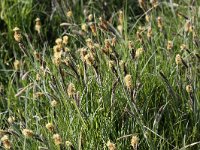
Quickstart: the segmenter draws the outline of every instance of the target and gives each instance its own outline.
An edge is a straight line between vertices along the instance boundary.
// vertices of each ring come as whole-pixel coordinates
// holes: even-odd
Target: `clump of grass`
[[[153,1],[149,2],[139,0],[137,4],[142,10],[139,16],[129,13],[128,2],[124,2],[123,6],[111,13],[106,14],[106,9],[111,8],[105,3],[101,4],[105,12],[99,13],[100,9],[95,9],[96,3],[71,2],[67,3],[63,1],[52,1],[52,12],[45,17],[42,11],[44,6],[40,6],[36,14],[27,11],[35,8],[33,3],[25,3],[21,1],[15,5],[22,3],[27,6],[24,12],[28,13],[29,18],[18,16],[18,21],[10,20],[11,14],[3,12],[8,28],[6,35],[7,41],[0,38],[2,45],[0,49],[7,56],[0,63],[3,69],[1,71],[5,76],[0,87],[0,127],[1,147],[8,149],[106,149],[114,150],[119,149],[182,149],[186,148],[199,149],[200,128],[199,124],[200,108],[199,101],[200,95],[198,91],[199,85],[199,52],[198,27],[199,16],[194,15],[199,2],[190,3],[183,2],[173,3]],[[11,55],[5,52],[8,48],[14,47]],[[0,7],[9,6],[4,0]],[[81,16],[77,15],[81,9]],[[11,25],[10,21],[15,23]]]

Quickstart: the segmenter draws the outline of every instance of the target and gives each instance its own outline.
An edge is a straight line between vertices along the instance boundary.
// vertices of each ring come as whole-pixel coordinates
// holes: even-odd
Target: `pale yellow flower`
[[[89,38],[87,39],[86,40],[86,45],[87,45],[89,49],[93,49],[94,48],[94,44],[92,40]]]
[[[182,64],[182,59],[180,54],[177,54],[175,60],[176,64],[178,65]]]
[[[36,18],[35,22],[36,20],[35,29],[40,35],[41,29],[41,23],[40,18]]]
[[[72,145],[73,144],[69,141],[67,141],[65,142],[66,146],[71,147]]]
[[[2,142],[5,149],[11,149],[11,143],[8,136],[6,135],[5,135],[1,138],[1,142]]]
[[[47,122],[46,127],[50,132],[53,132],[54,130],[54,125],[52,123],[48,123]]]
[[[14,34],[14,38],[16,40],[14,41],[21,42],[22,38],[22,37],[21,33],[19,33],[15,32]]]
[[[133,149],[137,149],[138,144],[139,142],[139,138],[136,136],[132,136],[131,143],[131,147],[132,145]]]
[[[89,53],[90,54],[86,54],[84,58],[85,62],[89,65],[91,66],[94,65],[95,60],[93,55]]]
[[[56,44],[58,45],[62,45],[62,39],[61,38],[57,38],[55,41]]]
[[[167,45],[167,49],[170,50],[173,48],[173,41],[168,41]]]
[[[157,18],[157,25],[160,30],[162,30],[163,26],[162,19],[160,16]]]
[[[139,48],[137,50],[136,49],[135,58],[137,58],[143,54],[144,50],[143,48]]]
[[[109,150],[116,150],[116,147],[114,143],[110,142],[110,140],[107,142],[107,146]]]
[[[60,135],[58,134],[54,134],[53,137],[55,145],[59,145],[62,144],[62,140]]]
[[[117,28],[121,35],[123,32],[123,25],[118,25]]]
[[[19,70],[21,64],[19,60],[15,60],[14,63],[14,68],[15,70]]]
[[[68,96],[70,97],[74,95],[76,91],[75,86],[73,83],[71,83],[68,85],[67,92]]]
[[[11,125],[14,121],[15,123],[15,117],[14,116],[10,116],[8,119],[8,121]]]
[[[132,89],[133,86],[132,81],[132,76],[129,74],[128,74],[124,77],[124,81],[125,85],[128,89]]]
[[[186,91],[189,93],[193,92],[192,86],[191,85],[187,85],[186,87]]]
[[[67,45],[68,43],[69,38],[66,34],[64,37],[63,35],[63,44]]]
[[[70,18],[71,18],[73,14],[72,11],[68,11],[67,13],[67,17]]]
[[[192,24],[190,20],[187,20],[185,24],[185,32],[192,32],[193,30]]]
[[[25,137],[29,138],[33,137],[34,134],[32,130],[28,129],[24,129],[23,128],[22,133]]]
[[[87,24],[83,23],[81,26],[81,29],[85,32],[89,31],[88,30],[88,28]]]
[[[50,105],[51,103],[51,107],[56,107],[58,103],[56,100],[52,100],[54,101],[51,101]]]
[[[88,16],[88,21],[92,21],[93,17],[92,13],[91,15],[90,13]]]
[[[183,43],[180,47],[181,50],[183,50],[187,49],[187,46],[184,44]]]
[[[147,32],[147,37],[150,38],[152,37],[152,30],[151,26],[149,26]]]

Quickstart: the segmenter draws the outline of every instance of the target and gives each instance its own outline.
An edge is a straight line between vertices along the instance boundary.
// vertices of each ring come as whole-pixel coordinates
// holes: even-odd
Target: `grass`
[[[0,135],[1,139],[0,148],[25,149],[111,149],[176,149],[200,149],[200,127],[199,123],[200,117],[200,94],[199,90],[200,84],[200,76],[199,31],[199,14],[197,14],[199,2],[190,3],[184,0],[175,2],[173,7],[167,2],[161,2],[155,7],[145,1],[145,8],[139,8],[138,2],[122,1],[110,1],[107,5],[102,2],[86,1],[48,1],[40,2],[36,0],[27,1],[19,0],[1,1],[0,8],[1,16],[0,79],[1,83],[0,98]],[[38,16],[40,20],[40,33],[35,30],[35,20]],[[12,32],[15,26],[20,27],[20,31]],[[63,40],[65,35],[69,39]],[[150,18],[146,20],[147,13]],[[13,35],[18,36],[18,41]],[[162,21],[159,23],[159,16]],[[68,13],[71,9],[72,14]],[[86,27],[82,28],[84,23]],[[103,18],[102,22],[99,17]]]

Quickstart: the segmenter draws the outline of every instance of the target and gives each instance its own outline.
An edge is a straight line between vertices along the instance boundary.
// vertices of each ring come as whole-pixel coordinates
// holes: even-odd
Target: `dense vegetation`
[[[69,149],[107,149],[111,150],[120,149],[139,149],[143,150],[150,149],[175,149],[191,149],[200,150],[200,52],[199,27],[200,17],[200,2],[184,0],[171,2],[165,1],[158,2],[154,0],[149,1],[143,0],[134,1],[126,0],[112,0],[106,1],[100,0],[10,0],[1,0],[0,7],[0,119],[0,149],[26,150]]]

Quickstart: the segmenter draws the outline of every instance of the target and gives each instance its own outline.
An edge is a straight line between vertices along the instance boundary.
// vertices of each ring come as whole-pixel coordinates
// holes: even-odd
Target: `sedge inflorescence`
[[[88,7],[84,3],[56,1],[51,1],[52,12],[35,13],[39,16],[32,18],[31,24],[17,24],[21,28],[15,27],[11,35],[15,45],[11,47],[8,43],[2,44],[2,71],[9,69],[5,74],[5,80],[0,81],[3,86],[0,92],[2,99],[2,120],[2,130],[0,130],[1,141],[0,146],[6,149],[15,149],[23,145],[26,150],[31,144],[36,145],[41,144],[40,149],[89,149],[93,148],[114,150],[119,149],[149,149],[162,147],[163,149],[181,147],[179,139],[174,139],[171,143],[169,135],[176,137],[183,137],[183,132],[176,132],[188,126],[183,120],[181,129],[174,120],[180,120],[180,116],[184,117],[198,113],[197,105],[199,81],[199,62],[200,58],[199,51],[200,44],[198,32],[198,17],[193,13],[198,11],[195,6],[197,2],[188,3],[188,13],[180,13],[187,7],[174,3],[163,2],[156,0],[140,0],[132,2],[126,2],[126,7],[120,7],[118,11],[110,12],[111,8],[118,9],[111,2],[104,1],[97,7],[98,2],[88,2]],[[196,125],[198,120],[194,117],[189,117],[188,121],[194,129],[187,128],[188,132],[192,134],[188,141],[198,138]],[[135,15],[134,9],[130,11],[132,3],[136,3],[139,10]],[[162,140],[157,136],[152,136],[155,131],[157,135],[162,135],[168,142]],[[173,111],[167,111],[168,101]],[[131,134],[133,130],[138,132],[138,136]],[[16,144],[17,139],[25,143]],[[4,51],[8,46],[10,51]],[[177,105],[184,101],[184,105]],[[171,98],[177,101],[166,100]],[[166,117],[166,114],[175,118]],[[2,12],[2,17],[6,18]],[[6,21],[6,25],[11,24]],[[59,28],[55,24],[60,24]],[[2,41],[7,41],[3,37]],[[107,141],[104,139],[113,139]]]

